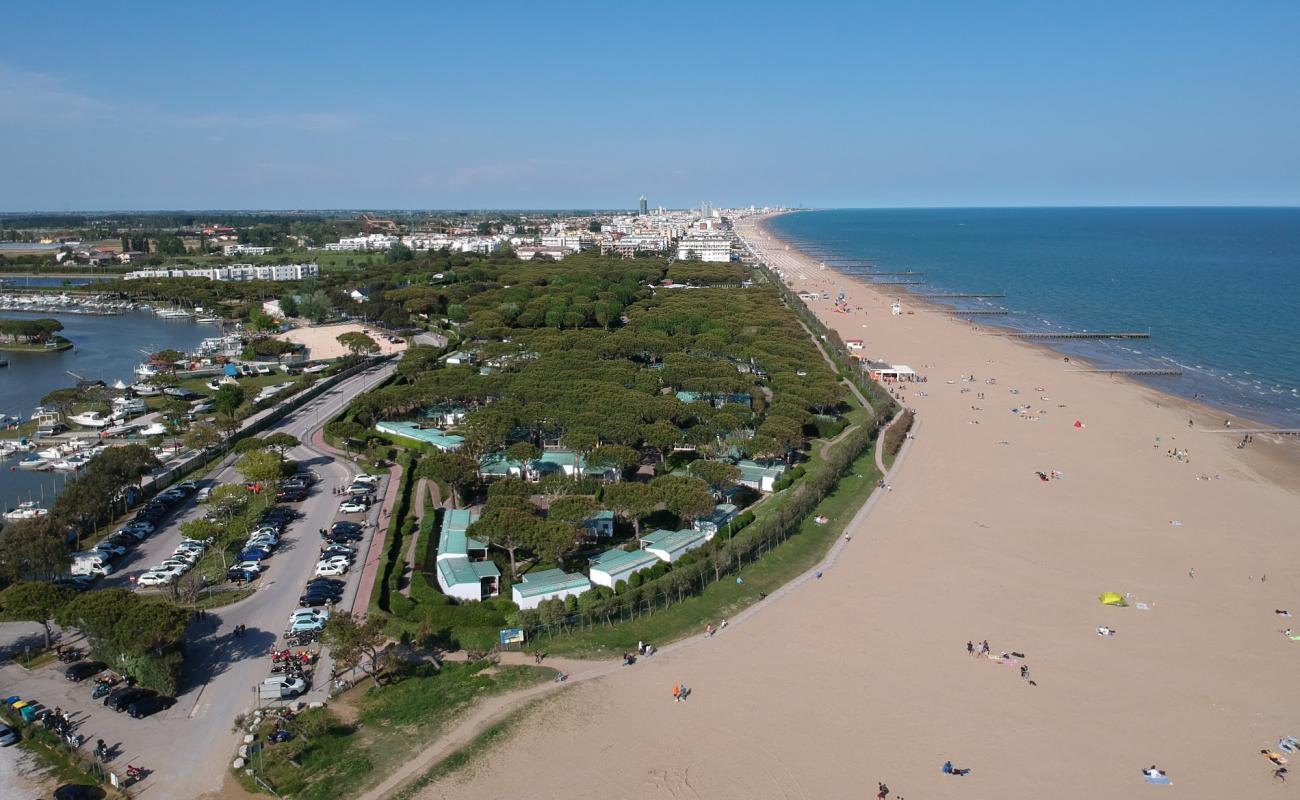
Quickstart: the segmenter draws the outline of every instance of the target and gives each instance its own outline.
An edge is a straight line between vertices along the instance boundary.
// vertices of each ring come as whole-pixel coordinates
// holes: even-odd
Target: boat
[[[154,377],[160,374],[160,369],[155,365],[147,362],[139,365],[135,368],[134,373],[138,376],[144,378]]]
[[[198,323],[205,324],[221,324],[224,320],[219,317],[201,317],[194,320]]]
[[[100,428],[106,427],[111,423],[111,419],[103,415],[97,411],[91,411],[69,416],[70,421],[83,427]]]
[[[144,401],[138,398],[118,398],[113,401],[114,411],[113,417],[123,418],[147,413],[147,407]]]
[[[161,390],[153,385],[141,382],[133,385],[129,388],[138,395],[144,397],[161,395]]]
[[[34,519],[46,516],[50,512],[34,501],[19,502],[18,506],[5,512],[3,516],[6,520],[15,521]]]
[[[39,455],[35,453],[29,453],[18,462],[17,467],[23,469],[40,469],[47,468],[49,463],[48,459],[43,458]]]
[[[51,464],[52,468],[57,471],[75,471],[79,469],[91,460],[91,456],[82,454],[68,456],[67,458],[56,461]]]
[[[156,422],[140,430],[140,434],[144,436],[150,436],[163,435],[167,433],[167,427],[162,423]]]
[[[162,309],[155,312],[157,316],[166,319],[176,319],[189,318],[193,316],[190,312],[179,309]]]

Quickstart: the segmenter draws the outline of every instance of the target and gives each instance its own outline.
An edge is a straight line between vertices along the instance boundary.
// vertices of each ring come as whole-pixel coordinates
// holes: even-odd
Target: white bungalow
[[[630,552],[618,549],[611,549],[591,559],[590,579],[593,583],[613,589],[619,581],[627,581],[633,573],[653,567],[660,560],[656,555],[644,550],[639,550]]]
[[[686,529],[677,531],[657,530],[641,537],[641,546],[643,550],[663,561],[671,563],[681,558],[686,552],[704,545],[712,536],[695,530]]]
[[[487,560],[487,544],[468,538],[466,531],[470,524],[477,520],[477,516],[464,508],[445,511],[437,552],[437,582],[446,595],[463,600],[480,601],[499,594],[500,572],[492,561]]]
[[[575,596],[592,589],[592,582],[585,576],[574,573],[567,573],[560,569],[551,569],[527,573],[521,577],[521,581],[512,588],[513,601],[522,609],[536,608],[542,601],[557,598],[562,599],[571,595]]]

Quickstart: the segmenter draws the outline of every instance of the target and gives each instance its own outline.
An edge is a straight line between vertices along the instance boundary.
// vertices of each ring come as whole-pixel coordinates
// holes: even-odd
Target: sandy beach
[[[834,313],[831,299],[809,304],[844,339],[862,339],[869,357],[909,365],[929,381],[898,388],[921,422],[905,461],[832,569],[707,640],[563,690],[473,766],[418,793],[420,798],[866,798],[886,782],[893,798],[1271,797],[1289,794],[1260,750],[1300,731],[1300,699],[1289,694],[1300,646],[1281,632],[1300,623],[1275,611],[1300,612],[1300,569],[1294,556],[1300,489],[1295,443],[1259,435],[1250,447],[1237,449],[1241,435],[1209,432],[1223,426],[1225,415],[1162,395],[1133,382],[1073,370],[1051,351],[1002,338],[905,300],[902,316],[889,313],[893,298],[827,269],[778,242],[749,219],[739,227],[795,290],[846,292],[851,313]],[[1147,786],[1140,770],[1153,764],[1166,771],[1174,786]],[[968,655],[966,643],[984,641],[1008,662]],[[671,688],[680,680],[694,690],[688,702],[674,703]],[[1126,609],[1101,605],[1103,591],[1128,597]],[[957,778],[940,771],[947,760],[971,773]]]

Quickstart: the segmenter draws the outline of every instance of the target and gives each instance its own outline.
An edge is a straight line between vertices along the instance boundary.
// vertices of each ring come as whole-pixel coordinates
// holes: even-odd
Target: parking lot
[[[320,528],[328,529],[338,519],[365,520],[365,535],[357,544],[356,565],[345,577],[347,586],[337,607],[351,609],[373,537],[372,517],[378,516],[378,505],[365,514],[340,514],[333,487],[344,485],[355,474],[353,468],[304,444],[287,454],[321,477],[306,499],[294,505],[303,516],[288,525],[251,597],[208,613],[188,626],[183,691],[173,707],[141,720],[111,711],[90,697],[94,682],[71,683],[62,676],[67,665],[57,663],[29,672],[12,662],[0,667],[0,685],[10,694],[37,699],[47,707],[62,706],[87,742],[86,753],[100,737],[119,752],[112,765],[142,764],[152,772],[141,785],[154,798],[192,798],[217,789],[241,739],[230,730],[234,716],[259,704],[257,687],[271,674],[270,648],[284,645],[283,632],[307,581],[315,574],[321,545]],[[120,569],[99,585],[130,586],[128,579],[169,556],[180,541],[179,523],[202,516],[203,508],[190,497],[177,507],[161,527],[120,560]],[[392,365],[383,365],[344,381],[280,422],[273,430],[286,432],[310,443],[310,433],[339,411],[348,399],[392,370]],[[17,645],[31,637],[31,626],[0,625],[0,647]],[[323,700],[328,691],[329,660],[325,656],[317,667],[320,677],[303,701]],[[226,464],[205,478],[205,484],[236,482],[240,477]],[[382,480],[376,494],[383,496]],[[239,625],[247,629],[237,636]]]

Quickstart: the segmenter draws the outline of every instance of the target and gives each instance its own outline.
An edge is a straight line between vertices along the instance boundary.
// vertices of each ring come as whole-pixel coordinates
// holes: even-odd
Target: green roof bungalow
[[[487,560],[487,544],[467,537],[467,528],[477,519],[477,515],[463,509],[453,509],[445,512],[441,528],[437,554],[437,579],[440,587],[446,595],[463,600],[478,601],[499,595],[500,573],[494,563]]]
[[[589,573],[591,582],[613,589],[619,581],[627,581],[633,573],[653,567],[661,560],[655,555],[644,550],[626,551],[619,549],[611,549],[591,559]]]
[[[615,517],[614,512],[607,510],[602,510],[595,513],[582,522],[582,526],[589,537],[608,537],[614,535],[615,525]]]
[[[534,609],[544,600],[567,597],[571,595],[578,595],[592,588],[592,582],[585,576],[574,573],[567,573],[559,568],[532,572],[523,575],[520,583],[514,585],[512,592],[514,602],[522,609]]]
[[[441,451],[446,452],[458,449],[463,445],[464,439],[460,435],[446,433],[434,428],[421,428],[417,423],[407,422],[381,421],[375,425],[376,431],[386,434],[422,444],[430,445]]]
[[[774,484],[785,470],[785,464],[778,462],[768,465],[760,464],[750,460],[740,460],[736,465],[741,472],[738,482],[743,485],[765,493],[772,493]]]
[[[736,516],[738,509],[736,505],[729,503],[723,503],[715,506],[713,514],[708,517],[695,520],[693,524],[693,529],[705,534],[711,539],[718,531],[724,529],[727,523]]]
[[[660,560],[671,563],[679,559],[688,551],[703,546],[712,536],[698,531],[688,529],[676,531],[658,530],[641,537],[641,549],[655,556]]]
[[[480,459],[479,469],[480,475],[486,478],[499,477],[523,477],[534,482],[549,475],[562,474],[567,477],[574,477],[576,471],[580,469],[583,475],[605,478],[615,476],[616,471],[611,469],[604,470],[589,466],[571,450],[557,448],[544,450],[539,458],[530,462],[525,475],[522,462],[508,460],[502,452],[489,454]]]

